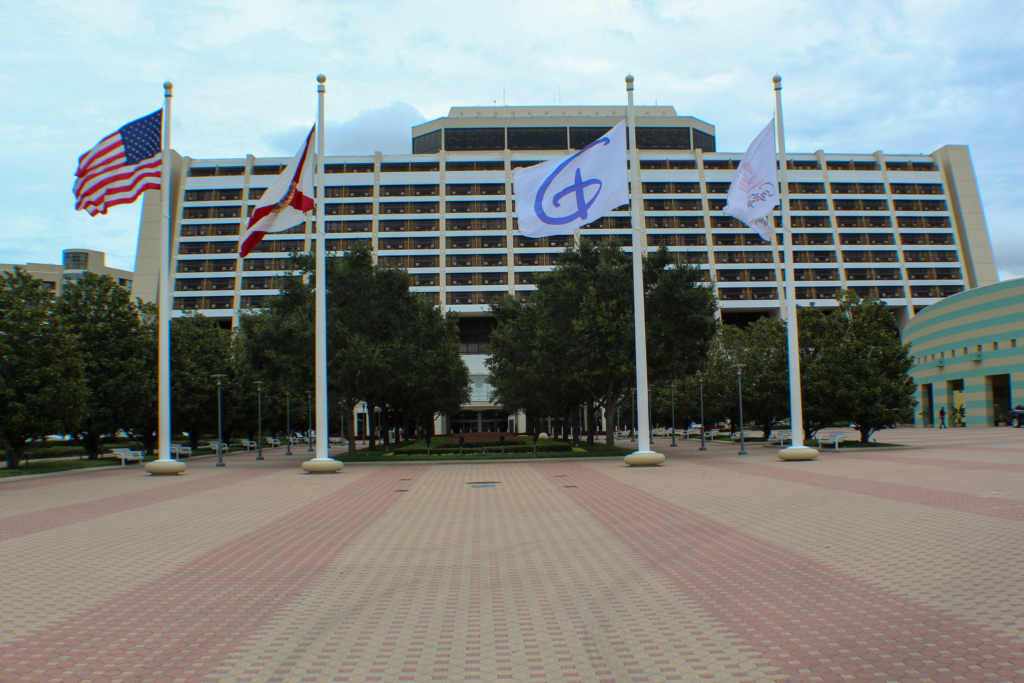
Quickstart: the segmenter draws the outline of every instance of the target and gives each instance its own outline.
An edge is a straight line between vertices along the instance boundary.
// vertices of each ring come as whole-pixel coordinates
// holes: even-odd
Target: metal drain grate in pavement
[[[502,483],[497,481],[481,481],[479,482],[466,482],[473,488],[494,488],[497,484]]]

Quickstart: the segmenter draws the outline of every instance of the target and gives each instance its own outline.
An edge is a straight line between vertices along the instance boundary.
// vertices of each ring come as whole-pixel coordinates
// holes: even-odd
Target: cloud
[[[329,155],[371,155],[378,151],[387,154],[411,154],[411,128],[427,119],[411,104],[395,101],[386,106],[361,112],[355,117],[340,123],[328,122],[326,126],[326,150]],[[266,142],[271,149],[283,156],[293,156],[309,130],[297,127],[284,132],[267,136]]]

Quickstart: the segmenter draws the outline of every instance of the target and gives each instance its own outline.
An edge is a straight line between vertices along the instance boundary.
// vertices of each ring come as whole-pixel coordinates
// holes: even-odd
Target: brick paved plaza
[[[0,562],[4,584],[0,678],[5,683],[56,681],[173,681],[232,682],[500,680],[542,681],[1024,681],[1024,430],[887,431],[878,439],[920,445],[920,450],[825,454],[816,462],[783,463],[759,444],[740,457],[735,445],[715,444],[703,455],[692,440],[673,450],[656,441],[669,460],[661,468],[627,469],[620,459],[521,463],[350,465],[339,475],[304,475],[298,465],[308,455],[266,451],[264,463],[243,452],[226,458],[228,467],[216,470],[213,459],[195,460],[179,478],[149,477],[135,467],[0,482]]]

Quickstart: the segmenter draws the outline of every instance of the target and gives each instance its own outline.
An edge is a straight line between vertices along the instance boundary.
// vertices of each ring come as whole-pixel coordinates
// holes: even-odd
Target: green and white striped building
[[[1024,332],[1024,278],[989,285],[959,293],[932,304],[915,315],[904,330],[903,340],[911,344],[915,365],[911,373],[918,386],[918,412],[915,423],[920,426],[939,426],[939,409],[945,407],[947,425],[953,423],[953,410],[964,406],[966,427],[996,426],[1000,413],[1024,402]]]

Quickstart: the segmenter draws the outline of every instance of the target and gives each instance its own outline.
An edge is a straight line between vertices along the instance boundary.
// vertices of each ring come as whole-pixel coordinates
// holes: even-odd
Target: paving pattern
[[[298,466],[307,454],[285,457],[282,450],[265,450],[263,463],[244,453],[229,455],[222,470],[210,458],[193,461],[184,477],[148,477],[138,466],[0,483],[0,570],[5,578],[0,641],[0,682],[114,682],[562,681],[1024,681],[1024,431],[1008,430],[896,430],[879,439],[916,446],[908,450],[825,453],[818,461],[785,463],[757,444],[740,457],[734,444],[655,443],[669,458],[660,468],[627,469],[618,458],[517,463],[351,465],[338,475],[305,475]]]

